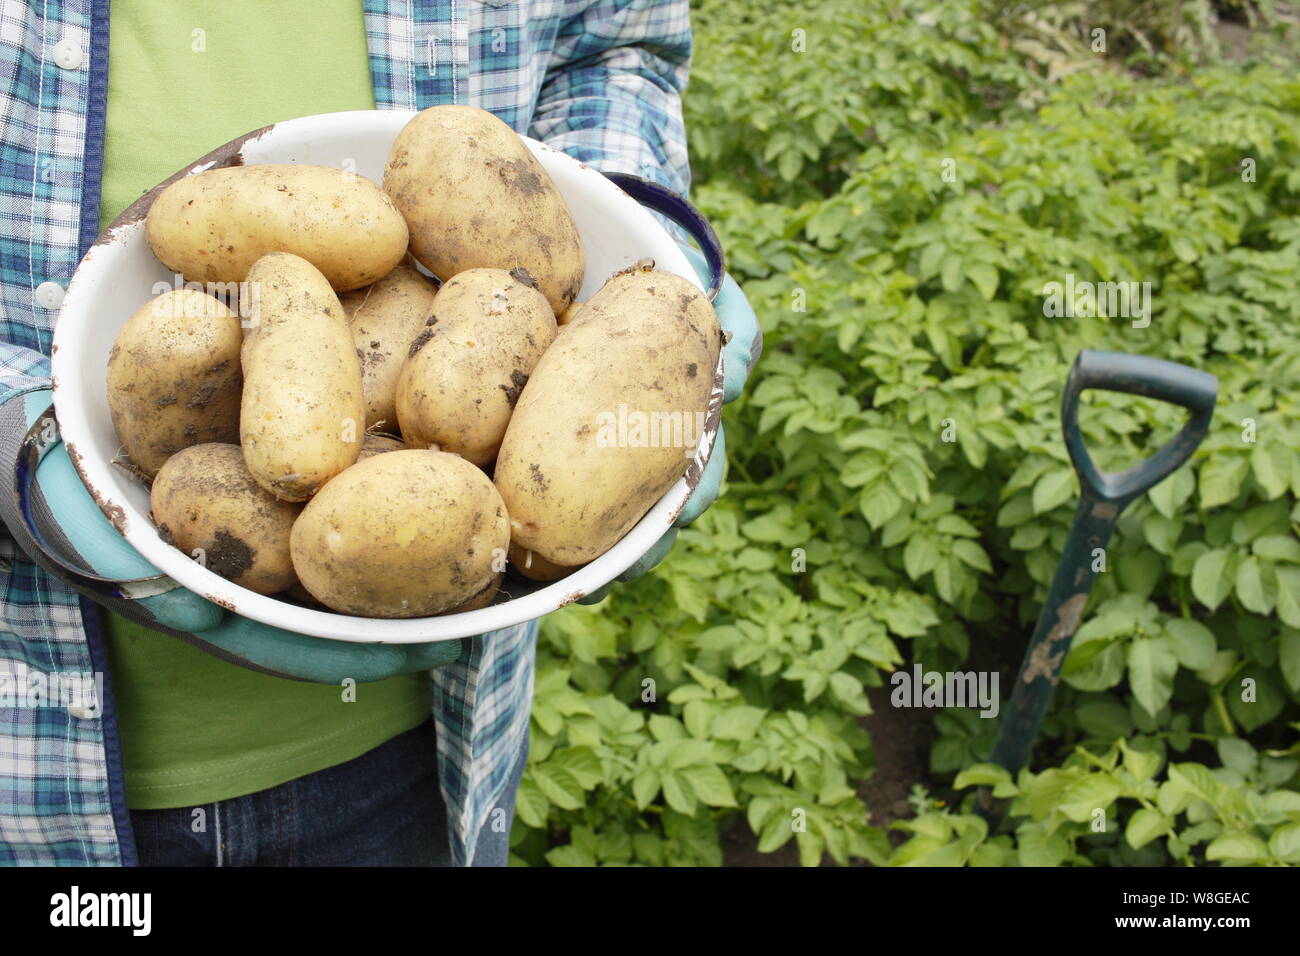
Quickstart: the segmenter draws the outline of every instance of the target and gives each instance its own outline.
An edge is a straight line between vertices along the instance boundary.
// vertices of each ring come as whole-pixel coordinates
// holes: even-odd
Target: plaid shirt
[[[364,0],[367,45],[378,109],[409,109],[444,103],[467,103],[489,109],[518,131],[548,142],[600,170],[636,173],[684,193],[690,180],[680,106],[691,46],[688,0]],[[57,309],[46,296],[65,286],[97,231],[107,75],[109,0],[0,0],[0,402],[49,385],[48,356]],[[134,863],[105,649],[92,604],[0,542],[0,602],[0,863],[106,865]],[[535,649],[536,622],[473,639],[470,658],[433,672],[440,777],[447,804],[453,858],[462,865],[473,857],[474,841],[508,779],[528,729]],[[104,706],[89,712],[76,707],[28,706],[4,692],[5,675],[21,689],[32,675],[104,674]],[[60,56],[55,45],[84,56]]]

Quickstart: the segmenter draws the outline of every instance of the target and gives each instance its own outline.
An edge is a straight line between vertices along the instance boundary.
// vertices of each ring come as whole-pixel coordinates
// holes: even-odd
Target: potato
[[[252,347],[262,334],[270,332],[286,322],[293,323],[307,313],[327,317],[341,327],[348,327],[348,317],[337,295],[321,273],[302,257],[283,252],[272,252],[262,257],[249,271],[245,284],[246,297],[241,298],[241,310],[244,314],[244,339],[241,349],[241,360],[246,362]]]
[[[300,583],[297,583],[283,592],[281,596],[310,607],[329,610],[325,606],[315,599]]]
[[[348,317],[355,345],[361,355],[367,427],[381,426],[385,432],[396,432],[398,428],[395,402],[397,379],[412,342],[425,326],[437,291],[433,284],[415,269],[399,265],[390,274],[371,286],[340,295],[340,301]]]
[[[244,345],[244,386],[240,417],[240,440],[249,471],[262,487],[286,501],[305,501],[328,480],[355,462],[363,446],[365,409],[360,364],[342,308],[324,276],[303,258],[286,253],[273,253],[262,258],[249,270],[248,281],[258,292],[255,332]]]
[[[511,517],[512,543],[517,549],[534,551],[550,563],[566,567],[587,563],[610,549],[685,472],[703,430],[722,338],[715,313],[703,293],[684,278],[650,268],[637,268],[613,276],[557,338],[538,363],[518,401],[496,460],[495,481]]]
[[[483,472],[456,455],[437,451],[410,449],[377,455],[354,465],[324,486],[306,506],[291,530],[291,553],[300,581],[314,597],[338,612],[375,617],[419,617],[446,612],[476,598],[497,580],[509,539],[509,521],[499,494]]]
[[[411,233],[411,253],[433,274],[444,280],[472,268],[525,269],[534,277],[556,316],[562,314],[581,288],[586,262],[576,223],[552,179],[514,130],[488,111],[464,105],[439,105],[422,110],[398,133],[385,168],[383,185],[405,218]]]
[[[456,275],[441,288],[434,299],[429,324],[413,342],[397,381],[396,400],[397,418],[405,442],[411,447],[431,447],[458,454],[475,465],[487,465],[496,455],[518,396],[533,368],[556,335],[555,317],[541,293],[514,274],[494,269],[474,269]]]
[[[508,551],[508,561],[523,577],[533,580],[547,582],[561,579],[578,569],[574,566],[562,566],[551,563],[537,553],[512,543]]]
[[[498,593],[504,574],[498,573],[483,590],[466,601],[443,612],[445,614],[463,613],[489,606]]]
[[[183,448],[203,442],[237,442],[242,378],[239,357],[241,334],[239,319],[223,304],[207,294],[189,288],[163,293],[136,311],[119,331],[110,353],[107,371],[107,396],[112,422],[129,462],[146,477],[153,477],[170,456]]]
[[[408,243],[407,225],[394,203],[377,185],[356,173],[330,167],[295,164],[269,164],[212,169],[181,178],[158,194],[147,215],[145,236],[160,262],[189,279],[222,283],[243,282],[253,263],[268,252],[281,251],[300,255],[319,269],[336,290],[356,289],[383,278],[404,258]]]
[[[173,455],[158,473],[151,488],[151,508],[161,538],[196,559],[213,572],[257,593],[271,595],[292,587],[297,581],[290,555],[290,532],[302,506],[278,500],[258,485],[247,470],[239,444],[207,443],[186,448]]]

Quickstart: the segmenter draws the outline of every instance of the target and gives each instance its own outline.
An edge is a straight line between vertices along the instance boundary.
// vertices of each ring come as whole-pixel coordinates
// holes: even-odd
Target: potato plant
[[[1294,397],[1300,393],[1300,85],[1292,64],[1265,57],[1185,72],[1175,48],[1136,71],[1104,57],[1081,70],[1053,71],[997,34],[991,3],[828,2],[757,9],[733,0],[696,4],[697,56],[686,103],[699,203],[715,225],[765,329],[768,349],[743,398],[726,411],[729,472],[724,494],[649,577],[617,588],[604,605],[552,614],[542,626],[530,765],[521,791],[514,851],[519,863],[720,865],[726,833],[769,853],[794,840],[804,865],[865,860],[875,864],[1280,864],[1300,862],[1300,426]],[[1058,403],[1070,362],[1082,347],[1134,352],[1192,364],[1221,379],[1212,432],[1189,464],[1128,509],[1118,527],[1029,768],[1013,777],[986,764],[996,725],[966,708],[912,713],[932,726],[933,743],[911,816],[890,833],[870,825],[858,785],[874,768],[866,693],[917,661],[930,670],[987,669],[1000,660],[1010,682],[1059,556],[1078,491],[1061,438]],[[1100,392],[1086,394],[1081,423],[1097,464],[1116,471],[1146,456],[1182,423],[1176,408]],[[1150,283],[1149,310],[1072,316],[1048,313],[1051,283]],[[1010,805],[1004,830],[992,832],[972,811],[974,786],[989,785]]]

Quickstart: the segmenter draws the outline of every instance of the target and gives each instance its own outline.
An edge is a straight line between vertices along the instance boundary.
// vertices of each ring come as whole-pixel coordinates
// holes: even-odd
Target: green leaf
[[[999,280],[998,270],[993,266],[986,263],[974,263],[967,268],[966,272],[967,276],[976,287],[986,302],[992,301],[997,291]]]
[[[656,741],[666,741],[683,739],[687,737],[687,732],[681,721],[675,718],[659,714],[650,714],[648,721],[648,728]]]
[[[757,773],[761,771],[767,766],[769,754],[766,747],[761,745],[754,745],[749,749],[741,749],[731,763],[734,768],[746,773]]]
[[[1217,740],[1217,749],[1220,760],[1224,766],[1245,776],[1249,776],[1253,774],[1258,764],[1258,753],[1250,743],[1239,738],[1224,737]]]
[[[695,813],[696,799],[689,783],[681,772],[669,771],[662,777],[662,785],[665,799],[670,807],[682,814],[690,816]]]
[[[918,269],[918,278],[924,281],[938,274],[940,268],[947,250],[942,242],[934,242],[924,248],[919,258]]]
[[[599,759],[594,751],[587,747],[573,747],[554,754],[547,763],[548,766],[559,766],[568,771],[583,789],[591,789],[604,780],[604,773]]]
[[[962,270],[962,259],[957,253],[949,253],[944,257],[940,276],[943,289],[949,293],[957,293],[961,288],[964,281]]]
[[[1247,732],[1253,731],[1269,723],[1280,714],[1286,703],[1286,697],[1270,673],[1257,666],[1250,666],[1238,673],[1225,690],[1229,712]],[[1254,680],[1254,700],[1243,699],[1247,694],[1249,685],[1244,684],[1244,680]]]
[[[918,580],[934,568],[939,558],[939,551],[932,538],[918,534],[911,537],[905,547],[903,558],[905,570],[913,581]]]
[[[590,849],[572,844],[568,844],[548,850],[545,854],[547,862],[556,867],[579,867],[588,868],[597,866],[597,860]]]
[[[1278,583],[1278,590],[1276,606],[1278,615],[1284,623],[1293,628],[1300,628],[1300,567],[1288,567],[1276,566],[1275,571]]]
[[[1228,571],[1230,553],[1222,549],[1213,549],[1203,553],[1196,561],[1192,571],[1191,587],[1193,595],[1203,604],[1212,610],[1217,608],[1229,594],[1233,583]]]
[[[1293,822],[1279,827],[1274,831],[1269,840],[1268,848],[1270,855],[1285,862],[1292,863],[1300,863],[1300,822]]]
[[[1142,524],[1143,534],[1151,547],[1162,554],[1167,556],[1172,554],[1176,548],[1184,526],[1181,518],[1170,518],[1157,514],[1147,515]]]
[[[1007,784],[1011,782],[1011,775],[1004,767],[989,763],[980,763],[967,768],[957,775],[953,784],[954,789],[963,789],[970,786],[995,786],[999,784]]]
[[[1206,859],[1210,861],[1253,862],[1262,862],[1268,858],[1269,852],[1264,843],[1254,836],[1244,833],[1227,833],[1213,840],[1206,848]]]
[[[553,767],[543,763],[534,766],[534,778],[543,794],[553,803],[562,809],[573,810],[581,808],[585,802],[585,791],[573,776],[561,767]]]
[[[974,569],[988,573],[992,573],[993,569],[988,557],[983,548],[977,542],[967,539],[960,539],[953,542],[952,553],[963,562]]]
[[[722,865],[723,857],[716,827],[710,819],[684,816],[669,809],[662,816],[664,831],[671,841],[686,853],[684,861],[692,865],[717,867]]]
[[[774,814],[769,818],[760,837],[757,849],[762,853],[770,853],[778,849],[794,836],[794,832],[792,824],[793,818],[788,812],[782,811]]]
[[[707,764],[688,768],[681,773],[689,782],[696,796],[706,805],[716,807],[733,807],[737,805],[731,786],[722,770],[717,765]]]
[[[1252,543],[1252,552],[1261,558],[1280,562],[1300,564],[1300,541],[1287,535],[1264,535],[1255,539]]]
[[[888,486],[886,482],[881,481],[863,490],[859,498],[859,506],[862,513],[872,528],[878,530],[897,514],[903,503],[902,498]]]
[[[712,727],[712,734],[716,739],[725,740],[746,741],[753,737],[767,712],[761,708],[745,705],[729,706],[715,717]]]
[[[778,163],[778,170],[782,179],[788,182],[794,181],[798,176],[804,165],[804,157],[798,148],[791,148],[781,153]]]
[[[545,827],[549,807],[549,803],[531,776],[526,776],[520,783],[516,803],[516,810],[520,819],[528,826],[534,829],[541,829]]]
[[[1076,708],[1075,714],[1084,730],[1091,735],[1107,740],[1111,740],[1128,736],[1132,732],[1133,724],[1128,708],[1107,697],[1082,704]]]
[[[1151,489],[1149,497],[1156,509],[1167,519],[1172,519],[1178,516],[1184,503],[1190,498],[1195,489],[1195,480],[1191,468],[1180,468]]]
[[[1280,669],[1287,686],[1293,694],[1300,694],[1300,630],[1284,627],[1279,636],[1278,660]]]
[[[1049,471],[1039,478],[1034,487],[1032,501],[1034,514],[1040,514],[1054,509],[1069,500],[1075,494],[1076,480],[1073,471],[1068,468],[1058,468]]]
[[[1131,747],[1121,740],[1120,745],[1123,752],[1123,762],[1125,767],[1139,784],[1153,778],[1162,763],[1162,755],[1158,752]]]
[[[1148,713],[1154,715],[1170,700],[1173,688],[1173,678],[1178,666],[1178,659],[1171,647],[1168,639],[1161,637],[1139,637],[1130,644],[1128,656],[1129,682],[1135,698]]]
[[[1257,442],[1252,450],[1250,458],[1251,469],[1257,481],[1267,494],[1269,501],[1279,497],[1287,491],[1291,477],[1291,450],[1276,440]]]
[[[1091,773],[1067,785],[1062,793],[1059,811],[1074,822],[1079,823],[1091,822],[1095,809],[1106,809],[1117,799],[1122,791],[1120,783],[1108,773]]]
[[[1072,648],[1062,672],[1062,681],[1077,689],[1087,691],[1100,691],[1109,689],[1121,681],[1124,673],[1124,657],[1121,644],[1116,642],[1101,645],[1101,649],[1085,664],[1073,666],[1076,651]]]
[[[1025,824],[1017,832],[1017,847],[1020,865],[1027,867],[1059,867],[1071,855],[1069,842],[1060,832],[1050,833],[1042,825]]]
[[[1238,565],[1235,580],[1235,590],[1238,598],[1247,610],[1263,615],[1271,614],[1276,598],[1271,587],[1267,587],[1258,557],[1250,555],[1241,560]]]
[[[1125,839],[1133,849],[1139,849],[1152,840],[1168,832],[1172,821],[1157,810],[1143,807],[1135,811],[1130,818],[1125,831]]]
[[[934,570],[934,585],[939,597],[948,604],[956,603],[966,576],[959,562],[953,559],[942,559],[936,563]]]
[[[1202,466],[1199,474],[1200,502],[1203,509],[1207,510],[1232,502],[1237,496],[1248,469],[1248,459],[1243,455],[1221,453],[1206,460]]]
[[[1165,622],[1165,629],[1170,638],[1173,649],[1181,665],[1191,670],[1201,670],[1211,665],[1217,648],[1213,633],[1200,622],[1182,618],[1174,618]]]
[[[682,739],[665,745],[667,749],[667,755],[664,762],[665,766],[674,770],[678,770],[707,761],[711,761],[713,753],[713,745],[709,740],[689,739]]]
[[[1152,550],[1143,548],[1131,553],[1125,553],[1119,558],[1115,571],[1124,590],[1145,598],[1151,595],[1167,562]]]
[[[864,715],[870,713],[870,706],[868,702],[860,679],[844,671],[838,671],[830,674],[829,683],[833,694],[850,712]]]
[[[633,782],[633,795],[639,809],[643,809],[651,804],[660,790],[660,776],[658,770],[652,767],[647,767],[638,772]]]
[[[707,582],[698,578],[678,575],[669,579],[675,605],[691,617],[700,622],[704,621],[708,611],[711,593]]]

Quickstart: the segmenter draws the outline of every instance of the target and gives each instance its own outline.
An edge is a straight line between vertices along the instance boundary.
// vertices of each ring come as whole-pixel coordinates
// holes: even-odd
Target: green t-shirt
[[[264,125],[309,114],[374,107],[361,0],[192,0],[186,3],[159,3],[152,0],[115,0],[111,7],[109,75],[101,227],[160,180],[230,139]],[[428,719],[431,711],[429,679],[423,672],[348,688],[291,681],[258,673],[221,660],[179,640],[105,612],[109,657],[123,748],[128,805],[134,810],[192,806],[255,792],[349,760]]]

